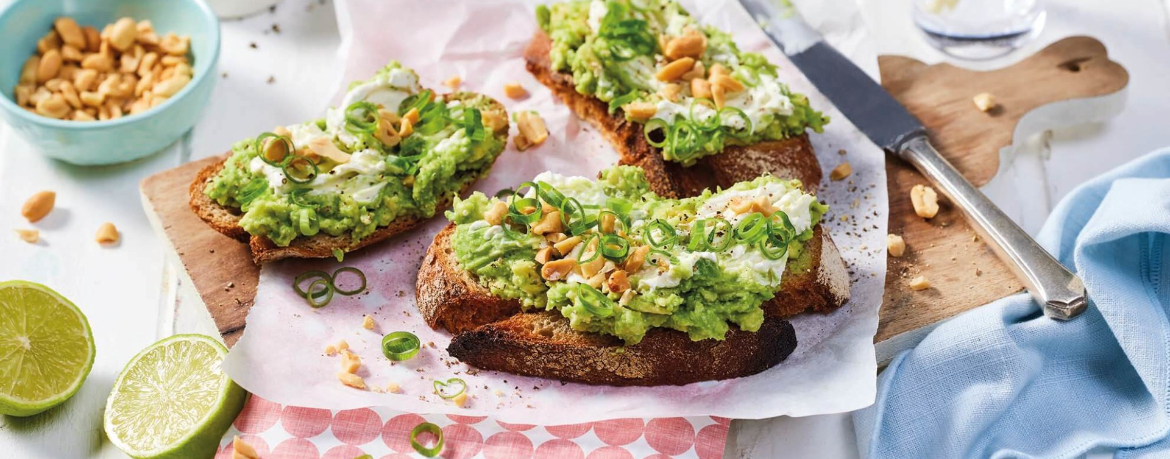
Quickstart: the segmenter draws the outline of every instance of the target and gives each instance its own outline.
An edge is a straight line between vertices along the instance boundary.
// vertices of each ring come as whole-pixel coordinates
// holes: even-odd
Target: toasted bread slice
[[[807,135],[776,141],[767,141],[745,146],[727,146],[722,153],[701,158],[696,164],[686,167],[663,159],[660,149],[652,146],[644,138],[642,125],[627,121],[620,112],[610,114],[606,103],[596,98],[578,93],[570,75],[553,71],[549,54],[552,42],[544,30],[538,30],[525,51],[526,68],[575,112],[577,116],[593,124],[619,153],[621,163],[639,166],[644,170],[654,192],[663,197],[683,198],[697,195],[704,189],[727,188],[738,182],[749,181],[767,173],[780,177],[800,179],[806,190],[815,194],[821,179],[821,170]]]
[[[776,297],[762,305],[766,317],[765,326],[756,332],[745,332],[732,327],[724,341],[691,341],[684,332],[657,328],[636,346],[623,346],[621,340],[604,335],[573,331],[560,313],[524,313],[518,301],[496,297],[480,285],[475,277],[457,264],[451,242],[455,227],[452,223],[439,233],[428,250],[419,272],[416,288],[416,298],[423,317],[432,328],[443,328],[456,335],[447,352],[475,367],[593,384],[628,385],[686,384],[698,381],[746,376],[757,373],[782,361],[795,347],[795,336],[791,326],[784,318],[808,311],[829,312],[843,304],[849,298],[849,278],[837,249],[818,224],[800,256],[790,262]]]
[[[286,258],[326,258],[334,256],[333,249],[339,249],[345,252],[354,251],[412,229],[426,219],[421,217],[403,217],[396,219],[389,225],[378,229],[355,244],[349,235],[333,236],[323,233],[310,237],[296,237],[287,247],[279,247],[266,237],[249,235],[239,224],[240,210],[219,205],[205,194],[204,190],[224,166],[229,154],[220,161],[201,170],[189,188],[190,204],[193,211],[212,228],[230,237],[249,243],[255,263],[261,264]],[[455,178],[460,184],[459,195],[465,194],[488,170],[470,171]],[[476,94],[460,92],[443,95],[447,101],[480,96]],[[451,206],[452,196],[441,197],[436,206],[436,214]],[[509,126],[505,125],[491,133],[506,144]],[[507,119],[505,108],[497,101],[492,100],[491,105],[504,113]]]
[[[757,332],[746,332],[732,326],[724,340],[692,341],[685,333],[667,329],[652,329],[639,344],[624,346],[620,339],[610,336],[573,330],[566,319],[556,311],[518,314],[455,336],[448,349],[449,354],[472,366],[523,375],[602,385],[629,386],[682,385],[701,381],[727,379],[752,375],[777,365],[795,350],[797,343],[793,326],[785,319],[767,319]]]

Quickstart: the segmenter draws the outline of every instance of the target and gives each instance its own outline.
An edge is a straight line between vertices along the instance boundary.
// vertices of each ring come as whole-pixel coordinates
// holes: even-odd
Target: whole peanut
[[[30,222],[36,222],[42,219],[51,212],[55,204],[55,192],[51,191],[42,191],[33,195],[26,201],[22,207],[21,214]]]

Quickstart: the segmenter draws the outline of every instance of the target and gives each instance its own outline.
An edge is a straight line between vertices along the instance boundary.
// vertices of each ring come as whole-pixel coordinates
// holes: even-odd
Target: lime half
[[[227,377],[219,368],[228,350],[212,338],[201,335],[176,335],[153,344],[134,357],[121,372],[108,399],[104,416],[104,429],[112,443],[133,458],[209,458],[214,456],[219,441],[244,405],[246,392]]]
[[[16,416],[30,416],[44,411],[65,401],[77,392],[91,370],[95,355],[94,343],[87,319],[77,307],[52,289],[40,284],[23,281],[0,282],[0,414]]]

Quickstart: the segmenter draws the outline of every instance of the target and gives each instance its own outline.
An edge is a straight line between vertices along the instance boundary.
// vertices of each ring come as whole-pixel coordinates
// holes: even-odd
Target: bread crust
[[[519,301],[497,297],[480,285],[474,275],[462,269],[456,260],[452,243],[455,225],[450,224],[437,234],[422,262],[416,286],[416,300],[424,319],[433,329],[444,328],[455,335],[447,352],[466,363],[480,368],[589,384],[620,385],[681,385],[699,381],[734,378],[755,374],[779,363],[795,349],[796,339],[791,324],[783,319],[805,312],[830,312],[849,299],[849,279],[836,247],[818,225],[802,253],[790,266],[803,266],[803,270],[786,272],[777,296],[762,305],[766,317],[764,325],[758,332],[746,332],[732,326],[725,340],[691,341],[684,332],[666,329],[653,329],[639,345],[625,346],[615,337],[572,330],[563,316],[556,312],[524,313]]]
[[[795,350],[797,343],[793,326],[787,320],[767,319],[757,332],[745,332],[733,326],[722,341],[712,340],[693,341],[683,332],[659,328],[650,330],[639,344],[624,346],[621,340],[610,336],[573,330],[566,319],[556,311],[517,314],[455,336],[448,348],[449,354],[473,366],[523,375],[599,385],[633,386],[682,385],[703,381],[727,379],[753,375],[779,364]]]
[[[220,205],[204,193],[205,188],[218,174],[232,153],[227,153],[219,161],[206,167],[198,173],[189,188],[190,206],[195,214],[215,230],[230,237],[248,243],[256,265],[287,258],[328,258],[334,256],[334,249],[352,252],[407,231],[421,224],[427,218],[415,217],[400,217],[354,244],[349,235],[333,236],[323,233],[308,237],[300,236],[292,240],[288,246],[279,247],[267,237],[250,235],[239,224],[240,217],[239,210]],[[458,192],[459,196],[467,193],[477,180],[483,177],[490,170],[490,166],[484,170],[456,178],[462,183]],[[494,136],[506,145],[510,123],[492,132]],[[480,96],[472,93],[458,92],[443,95],[446,101]],[[436,203],[436,214],[450,207],[452,196],[443,196]],[[507,112],[499,101],[491,100],[491,105],[502,112],[507,120]]]
[[[552,70],[549,54],[552,45],[551,38],[542,30],[538,29],[525,51],[526,68],[536,79],[546,86],[574,111],[576,115],[592,124],[619,153],[620,163],[639,166],[645,171],[653,191],[661,196],[676,198],[695,196],[705,189],[726,188],[743,181],[749,181],[765,174],[801,180],[806,190],[815,194],[820,182],[822,173],[807,134],[776,141],[766,141],[746,146],[727,146],[722,153],[701,158],[697,163],[689,167],[663,159],[661,150],[648,144],[642,132],[642,125],[628,121],[620,112],[609,113],[607,104],[598,99],[577,92],[571,76]]]

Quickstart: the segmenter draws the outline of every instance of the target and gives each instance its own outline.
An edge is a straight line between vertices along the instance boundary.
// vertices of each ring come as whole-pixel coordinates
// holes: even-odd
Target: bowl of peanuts
[[[205,108],[213,90],[220,44],[219,24],[215,15],[202,0],[89,0],[82,2],[67,0],[16,0],[0,13],[0,36],[6,45],[0,48],[0,114],[26,142],[50,157],[82,166],[120,163],[147,156],[171,145],[194,125]]]

